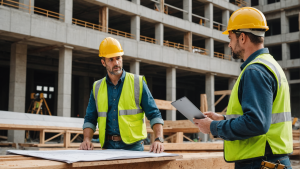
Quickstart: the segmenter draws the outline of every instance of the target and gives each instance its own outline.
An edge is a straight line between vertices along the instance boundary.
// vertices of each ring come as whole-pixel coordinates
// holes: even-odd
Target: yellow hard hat
[[[111,58],[112,57],[120,56],[124,55],[124,53],[121,45],[118,40],[115,39],[110,37],[106,37],[101,43],[99,47],[99,57]]]
[[[243,29],[264,29],[265,31],[269,30],[269,27],[267,25],[266,19],[263,13],[257,9],[252,7],[244,7],[235,11],[231,16],[228,22],[227,29],[227,30],[222,33],[225,34],[229,34],[229,31]]]

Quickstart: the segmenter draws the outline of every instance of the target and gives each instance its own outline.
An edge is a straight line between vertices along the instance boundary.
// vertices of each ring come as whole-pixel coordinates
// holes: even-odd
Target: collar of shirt
[[[248,59],[242,64],[240,68],[241,68],[242,71],[247,64],[248,64],[258,56],[261,54],[266,53],[268,54],[269,52],[268,48],[264,48],[260,49],[256,51],[248,57]]]
[[[124,82],[125,77],[126,73],[127,72],[123,69],[122,68],[123,72],[120,79],[119,78],[118,84],[121,82],[119,81]],[[113,85],[113,84],[110,79],[107,73],[106,78],[106,82]]]

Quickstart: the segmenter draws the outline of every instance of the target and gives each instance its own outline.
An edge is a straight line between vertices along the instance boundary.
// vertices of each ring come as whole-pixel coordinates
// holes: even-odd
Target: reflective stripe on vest
[[[143,113],[143,110],[138,108],[140,107],[139,104],[140,85],[139,82],[139,75],[134,75],[134,90],[135,100],[136,106],[138,109],[126,110],[120,110],[119,113],[120,117],[122,115],[132,115],[140,113]],[[98,103],[98,93],[101,83],[103,79],[101,79],[96,83],[95,90],[95,97],[96,103]],[[98,117],[107,117],[107,112],[99,112],[98,109],[98,104],[97,104],[96,104],[98,115]]]
[[[274,124],[282,122],[292,121],[291,118],[291,112],[285,112],[281,113],[276,113],[272,114],[272,119],[271,124]],[[226,115],[226,120],[232,119],[233,118],[237,118],[243,115]]]

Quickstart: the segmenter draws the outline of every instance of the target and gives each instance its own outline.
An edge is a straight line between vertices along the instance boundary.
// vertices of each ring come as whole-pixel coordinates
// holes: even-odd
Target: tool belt
[[[275,163],[270,162],[266,161],[262,161],[260,169],[287,169],[287,168],[286,166],[282,164],[278,161]]]
[[[122,141],[121,136],[115,135],[106,135],[106,139],[108,140],[117,141],[121,141],[121,139]]]

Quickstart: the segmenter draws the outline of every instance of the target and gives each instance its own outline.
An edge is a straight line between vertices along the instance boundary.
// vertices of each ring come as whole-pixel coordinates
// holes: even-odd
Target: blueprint
[[[150,152],[152,153],[145,151],[137,151],[121,150],[112,149],[108,150],[67,150],[47,151],[43,151],[21,150],[7,150],[7,154],[10,155],[16,155],[14,154],[36,157],[51,160],[60,161],[68,163],[71,163],[83,161],[92,161],[113,160],[124,159],[145,158],[155,157],[174,156],[178,156],[177,154],[165,153],[159,153],[161,154]]]

